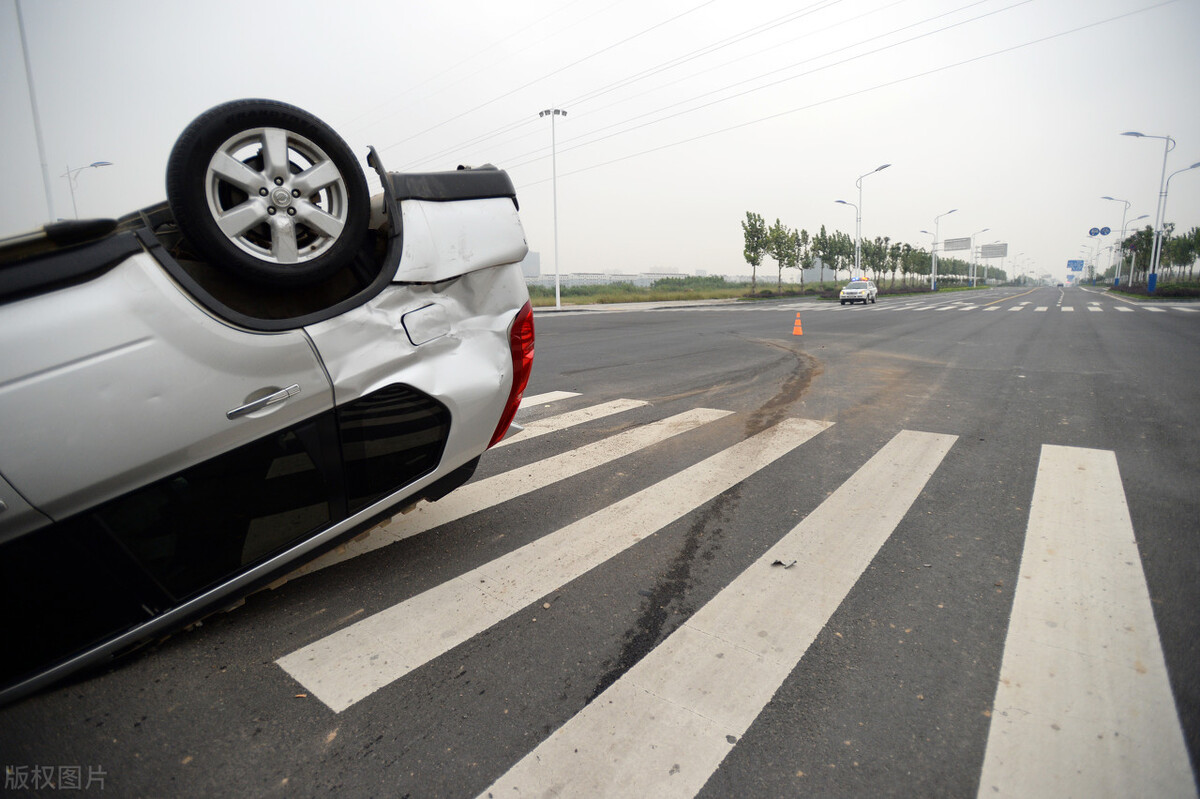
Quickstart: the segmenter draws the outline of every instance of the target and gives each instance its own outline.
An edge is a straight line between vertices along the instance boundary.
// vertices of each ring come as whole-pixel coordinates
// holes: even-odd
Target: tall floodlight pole
[[[860,219],[859,207],[853,203],[843,200],[836,200],[835,204],[844,204],[854,208],[856,212],[856,231],[858,230],[858,226]],[[859,269],[858,242],[857,233],[856,234],[855,272],[851,279],[856,279],[862,275]]]
[[[951,209],[951,210],[939,215],[935,217],[935,229],[933,246],[931,256],[931,263],[932,283],[931,290],[937,292],[937,247],[939,239],[939,221],[941,217],[953,213],[958,209]]]
[[[40,160],[43,179],[48,222],[53,222],[55,218],[51,194],[51,187],[48,166],[43,139],[31,67],[26,40],[20,0],[16,0],[15,5],[19,35],[24,64],[36,142]]]
[[[971,234],[971,248],[972,262],[971,266],[972,276],[972,287],[975,287],[976,283],[977,262],[974,241],[975,236],[981,233],[989,231],[989,227]]]
[[[566,117],[567,111],[557,108],[552,108],[539,112],[539,117],[550,116],[552,131],[552,183],[553,205],[554,245],[555,275],[555,308],[561,308],[559,259],[557,218],[556,147],[555,118],[560,115]]]
[[[1153,293],[1157,278],[1157,269],[1159,261],[1162,232],[1161,226],[1163,221],[1166,187],[1166,175],[1167,157],[1169,153],[1175,146],[1175,140],[1169,136],[1158,136],[1143,134],[1134,130],[1120,134],[1125,136],[1162,139],[1165,141],[1162,174],[1160,178],[1160,190],[1156,210],[1155,234],[1152,252],[1148,282],[1148,292]]]
[[[858,177],[856,181],[856,185],[858,189],[858,204],[856,207],[856,238],[855,261],[855,267],[858,277],[862,277],[862,273],[860,260],[861,244],[861,210],[863,201],[862,198],[862,181],[865,177],[885,169],[891,166],[891,163],[882,165],[871,171]]]
[[[96,161],[86,166],[73,169],[68,166],[67,171],[61,177],[67,177],[69,186],[74,218],[78,220],[78,215],[74,190],[78,174],[85,169],[96,168],[112,165],[112,163],[107,161]]]
[[[1124,203],[1124,207],[1122,221],[1122,235],[1119,243],[1120,245],[1121,259],[1119,263],[1114,285],[1119,285],[1120,265],[1123,264],[1123,249],[1125,221],[1131,202],[1109,196],[1105,196],[1100,199]]]

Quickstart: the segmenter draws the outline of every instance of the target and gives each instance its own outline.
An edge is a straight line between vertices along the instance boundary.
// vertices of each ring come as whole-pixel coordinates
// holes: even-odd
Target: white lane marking
[[[1074,310],[1075,309],[1071,306],[1062,306],[1061,309],[1064,312],[1073,312]]]
[[[1008,311],[1013,312],[1020,311],[1023,309],[1024,305],[1016,305],[1018,306],[1011,307],[1007,309]]]
[[[1098,305],[1095,304],[1087,306],[1087,310],[1093,312],[1103,312],[1103,308]]]
[[[697,793],[782,684],[895,529],[955,441],[955,436],[902,431],[805,519],[629,671],[512,768],[480,796],[621,796],[692,797]],[[792,567],[773,566],[777,560]]]
[[[1036,313],[1037,312],[1044,312],[1048,311],[1048,306],[1039,306],[1034,309]]]
[[[316,697],[338,713],[583,574],[740,482],[831,426],[830,422],[789,419],[597,512],[447,582],[352,625],[279,659],[277,663]]]
[[[1197,796],[1114,452],[1046,445],[1042,449],[978,793],[979,797],[1142,796]]]
[[[502,447],[581,424],[636,408],[648,405],[644,400],[617,399],[612,401],[526,423],[523,430],[508,437],[494,446],[493,450]]]
[[[987,311],[994,311],[999,310],[999,306],[988,306],[990,307],[986,307],[982,310]]]
[[[1162,308],[1157,308],[1149,307],[1144,310],[1150,311],[1148,312],[1165,313],[1166,310]]]
[[[581,395],[577,392],[559,391],[551,391],[543,394],[523,397],[520,407],[522,409],[540,404],[546,404]]]
[[[1121,306],[1117,306],[1115,311],[1122,312],[1133,312],[1134,309],[1126,307]]]
[[[579,448],[463,486],[438,502],[420,502],[410,513],[395,517],[389,523],[372,529],[369,535],[354,540],[306,564],[290,576],[295,577],[314,572],[491,507],[503,501],[521,496],[630,454],[728,415],[731,412],[701,408],[692,410],[620,433]]]
[[[1187,313],[1194,313],[1198,310],[1194,308],[1188,308],[1176,307],[1175,309],[1182,312]]]

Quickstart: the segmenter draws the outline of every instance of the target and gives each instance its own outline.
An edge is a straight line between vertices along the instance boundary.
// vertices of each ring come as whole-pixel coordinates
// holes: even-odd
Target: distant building
[[[522,273],[527,280],[531,278],[538,278],[540,275],[540,252],[529,251],[524,259],[521,263]]]

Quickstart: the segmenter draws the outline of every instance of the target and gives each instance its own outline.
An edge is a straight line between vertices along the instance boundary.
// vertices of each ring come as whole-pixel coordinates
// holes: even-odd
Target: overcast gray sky
[[[509,170],[516,184],[529,246],[541,253],[543,273],[554,271],[549,121],[537,112],[558,105],[569,113],[556,124],[560,270],[745,274],[740,223],[748,210],[796,228],[855,231],[854,210],[834,200],[857,202],[856,178],[887,162],[893,166],[863,180],[863,233],[927,247],[937,214],[942,240],[990,228],[976,242],[1005,241],[1022,268],[1063,278],[1067,262],[1093,246],[1088,228],[1121,225],[1123,205],[1099,199],[1105,194],[1131,201],[1129,218],[1155,213],[1165,142],[1119,136],[1128,129],[1177,139],[1167,173],[1200,161],[1200,0],[1119,0],[592,0],[481,2],[227,2],[23,0],[23,14],[57,217],[73,215],[65,170],[102,159],[114,165],[80,173],[76,193],[79,216],[116,216],[163,199],[165,162],[176,135],[197,115],[220,101],[267,96],[303,107],[329,122],[361,157],[374,144],[391,171],[442,169],[488,161]],[[16,0],[0,0],[0,131],[7,188],[0,196],[0,236],[44,223],[46,206],[17,29]],[[1166,217],[1181,230],[1200,224],[1199,168],[1173,178]],[[759,272],[774,276],[770,258]]]

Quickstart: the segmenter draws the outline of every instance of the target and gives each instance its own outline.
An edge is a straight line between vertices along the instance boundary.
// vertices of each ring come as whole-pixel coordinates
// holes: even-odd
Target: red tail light
[[[534,353],[534,328],[532,307],[530,302],[526,302],[513,321],[509,334],[513,368],[513,378],[511,391],[498,425],[488,446],[493,446],[503,439],[509,428],[520,404],[531,373]]]

